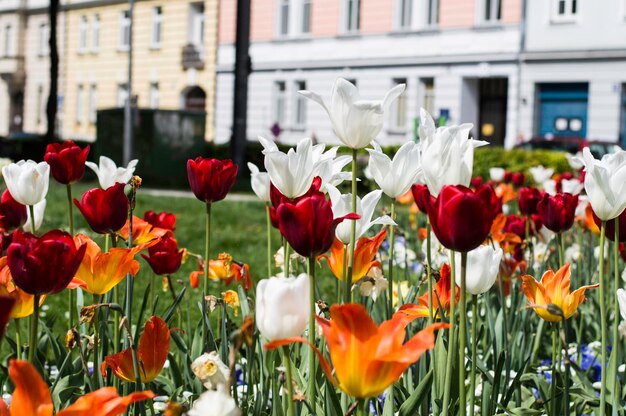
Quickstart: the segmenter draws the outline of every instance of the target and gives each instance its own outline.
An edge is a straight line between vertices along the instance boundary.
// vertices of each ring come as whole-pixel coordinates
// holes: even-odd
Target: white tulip
[[[626,320],[626,290],[619,288],[617,291],[617,295],[619,306],[621,316],[623,320]]]
[[[569,193],[573,195],[578,195],[583,190],[584,186],[578,179],[574,178],[575,179],[563,179],[561,182],[562,192],[565,193]]]
[[[297,277],[272,277],[262,280],[257,284],[256,301],[256,315],[255,320],[260,333],[270,341],[300,336],[307,326],[310,317],[309,308],[309,278],[307,274],[301,274]]]
[[[408,142],[402,145],[395,155],[393,160],[383,153],[381,148],[375,141],[371,143],[375,149],[367,149],[370,156],[368,166],[374,179],[377,184],[385,194],[392,198],[396,198],[405,194],[418,180],[421,174],[422,170],[420,159],[420,145],[413,142]]]
[[[89,161],[85,162],[86,166],[94,171],[98,178],[101,189],[106,189],[118,183],[128,184],[133,175],[136,167],[138,163],[137,159],[131,161],[126,168],[116,166],[115,162],[106,156],[100,156],[99,161],[99,165]]]
[[[356,240],[363,236],[373,225],[397,225],[389,216],[385,215],[372,220],[376,207],[382,195],[382,190],[375,190],[364,196],[363,199],[357,196],[357,213],[361,217],[356,222]],[[352,194],[341,194],[338,189],[328,184],[327,188],[332,207],[334,218],[338,218],[346,215],[352,212]],[[344,221],[337,225],[336,232],[336,236],[343,244],[349,244],[351,232],[352,221]]]
[[[297,145],[295,149],[291,148],[286,154],[277,150],[268,152],[265,156],[265,167],[274,186],[286,197],[290,199],[296,198],[306,193],[309,189],[312,183],[314,176],[313,148],[311,139],[303,139]]]
[[[436,197],[444,185],[458,185],[469,186],[472,177],[474,153],[474,148],[489,144],[488,142],[469,139],[469,133],[473,124],[463,124],[459,126],[441,127],[435,130],[433,118],[422,108],[420,112],[421,118],[420,136],[422,153],[421,157],[424,180],[431,194]]]
[[[353,149],[360,149],[369,145],[376,137],[383,127],[384,114],[391,102],[401,95],[405,88],[404,84],[399,85],[388,91],[382,101],[372,101],[362,100],[358,90],[353,84],[342,78],[338,78],[332,88],[330,105],[327,105],[321,96],[310,91],[298,91],[304,96],[320,104],[326,111],[331,121],[334,132],[343,144]]]
[[[556,195],[557,193],[557,185],[556,181],[552,179],[548,179],[542,183],[542,187],[544,191],[550,195]]]
[[[36,231],[40,228],[43,221],[45,211],[47,203],[47,199],[43,199],[43,200],[33,206],[35,225],[35,230],[32,230],[32,226],[30,209],[27,209],[27,220],[23,227],[24,231],[32,233]]]
[[[194,373],[207,389],[212,390],[217,389],[219,385],[224,385],[229,382],[230,374],[230,369],[222,361],[216,351],[213,351],[209,353],[205,353],[196,358],[191,365],[192,372]]]
[[[626,151],[622,150],[616,153],[606,155],[600,160],[595,159],[588,148],[583,149],[583,157],[582,162],[585,166],[586,176],[585,174],[584,186],[593,210],[600,219],[605,221],[613,219],[617,217],[623,212],[626,207]]]
[[[475,296],[486,292],[494,285],[499,269],[503,254],[503,250],[499,248],[494,250],[491,246],[483,245],[467,253],[466,280],[466,291]],[[455,280],[457,285],[461,286],[461,267],[456,267],[455,272]],[[455,253],[457,266],[461,264],[461,253]]]
[[[237,406],[233,398],[228,394],[224,385],[222,385],[216,390],[209,390],[201,394],[187,414],[189,416],[241,416],[241,411]]]
[[[24,205],[33,206],[45,199],[48,191],[49,184],[50,166],[45,162],[37,163],[31,160],[26,161],[22,160],[16,163],[13,163],[2,168],[2,173],[9,192],[16,201]]]
[[[542,184],[551,178],[554,173],[554,169],[550,168],[546,168],[540,165],[539,166],[531,167],[529,170],[532,176],[534,181],[538,184]]]
[[[320,191],[327,192],[327,185],[337,186],[343,181],[351,179],[351,172],[344,172],[342,171],[345,166],[351,162],[352,158],[346,155],[337,157],[328,157],[327,154],[332,152],[336,153],[337,148],[333,148],[325,153],[321,159],[314,163],[314,170],[313,177],[320,177],[321,181]]]
[[[250,171],[251,175],[251,186],[254,192],[261,201],[266,202],[270,202],[270,178],[268,172],[260,172],[257,166],[252,163],[248,163],[247,166]]]
[[[504,179],[506,172],[504,168],[498,167],[493,167],[489,169],[490,179],[493,181],[498,182],[502,182]]]
[[[572,155],[568,153],[566,153],[566,157],[569,165],[572,169],[577,171],[583,168],[585,166],[584,165],[581,160],[582,160],[582,152],[578,151],[575,155]]]

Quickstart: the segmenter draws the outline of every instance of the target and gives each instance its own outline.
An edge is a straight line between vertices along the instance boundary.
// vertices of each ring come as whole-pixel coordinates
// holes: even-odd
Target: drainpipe
[[[527,13],[527,0],[522,0],[520,26],[520,36],[519,49],[517,55],[517,83],[516,87],[517,91],[516,110],[516,135],[515,140],[517,143],[518,135],[522,133],[520,130],[521,116],[520,114],[522,97],[521,96],[521,82],[523,59],[523,54],[525,50],[526,31]]]
[[[133,32],[134,8],[135,0],[129,0],[129,40],[128,63],[127,94],[127,98],[124,111],[124,130],[123,153],[123,163],[125,167],[132,160],[133,137],[133,114],[132,109],[133,91],[132,87],[133,77]]]

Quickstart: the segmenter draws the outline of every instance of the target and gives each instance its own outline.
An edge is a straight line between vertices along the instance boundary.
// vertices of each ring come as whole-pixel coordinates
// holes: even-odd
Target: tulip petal
[[[9,367],[9,375],[15,386],[15,389],[12,395],[11,409],[11,414],[16,415],[52,416],[53,412],[53,406],[48,387],[33,365],[26,361],[20,360],[11,360]]]

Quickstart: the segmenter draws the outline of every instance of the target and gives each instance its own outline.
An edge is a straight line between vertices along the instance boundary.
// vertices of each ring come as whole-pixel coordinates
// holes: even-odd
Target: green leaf
[[[414,391],[404,403],[400,406],[399,413],[400,416],[407,416],[419,414],[418,410],[424,400],[428,398],[428,393],[430,390],[433,378],[433,370],[431,369],[420,382]]]

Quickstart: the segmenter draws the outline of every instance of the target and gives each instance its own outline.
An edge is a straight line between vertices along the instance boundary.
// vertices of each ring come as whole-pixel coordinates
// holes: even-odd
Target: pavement
[[[171,190],[164,190],[156,189],[142,188],[140,192],[146,194],[153,196],[173,197],[180,198],[188,198],[195,199],[194,195],[191,191]],[[225,199],[227,201],[242,202],[250,202],[259,201],[255,194],[241,193],[232,193],[227,195]]]

